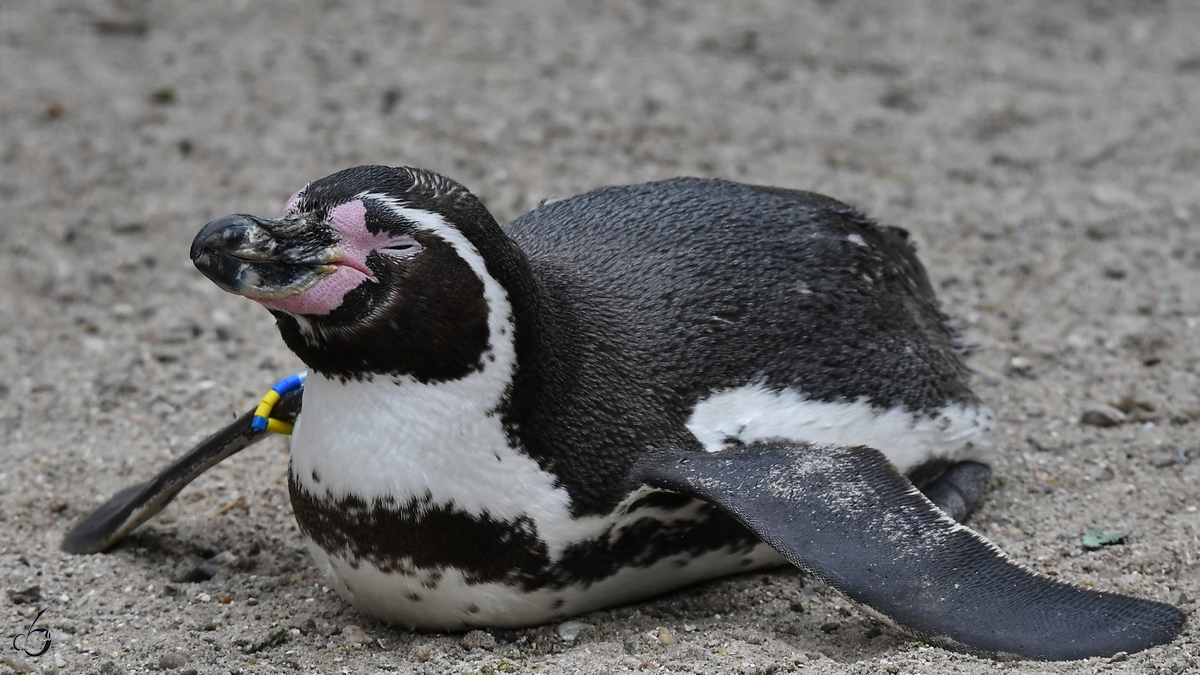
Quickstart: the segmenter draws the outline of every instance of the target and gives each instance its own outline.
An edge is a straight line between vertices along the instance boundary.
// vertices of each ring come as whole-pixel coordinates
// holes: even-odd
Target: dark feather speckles
[[[319,484],[320,480],[318,472],[315,469],[311,471],[311,477],[314,483]]]

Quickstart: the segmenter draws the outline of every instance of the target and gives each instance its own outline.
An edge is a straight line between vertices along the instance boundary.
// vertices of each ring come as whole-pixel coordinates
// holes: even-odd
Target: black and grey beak
[[[209,223],[198,233],[191,246],[191,260],[203,274],[226,291],[258,300],[271,300],[287,297],[307,290],[336,269],[332,263],[336,258],[340,235],[331,227],[302,216],[288,216],[278,219],[265,219],[243,213],[223,217]]]

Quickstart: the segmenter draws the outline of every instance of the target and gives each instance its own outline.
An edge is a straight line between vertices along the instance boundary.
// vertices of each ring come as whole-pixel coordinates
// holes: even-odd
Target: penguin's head
[[[206,224],[192,243],[191,258],[199,270],[224,290],[253,299],[274,313],[285,341],[313,370],[352,379],[375,373],[408,374],[423,380],[455,379],[480,368],[489,346],[489,315],[498,298],[492,269],[520,254],[479,200],[461,185],[440,175],[405,167],[364,166],[347,169],[308,184],[288,200],[279,219],[239,214],[227,216]]]

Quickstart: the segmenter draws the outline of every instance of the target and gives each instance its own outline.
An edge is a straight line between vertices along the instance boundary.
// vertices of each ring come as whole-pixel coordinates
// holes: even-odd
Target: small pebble
[[[1099,406],[1085,411],[1080,419],[1080,423],[1084,425],[1100,427],[1114,427],[1123,424],[1126,420],[1126,415],[1120,411],[1110,406]]]
[[[592,627],[591,625],[583,622],[575,621],[570,621],[562,623],[558,626],[556,632],[561,639],[567,642],[573,642]]]
[[[882,635],[882,631],[880,627],[874,626],[868,630],[864,636],[868,639],[872,639],[881,635]]]
[[[161,657],[158,662],[159,669],[165,670],[182,668],[188,662],[188,657],[185,653],[177,652],[170,652]]]
[[[666,627],[659,627],[657,630],[657,640],[664,646],[677,644],[677,640],[671,632]]]
[[[360,627],[356,625],[350,625],[343,628],[340,637],[340,642],[343,646],[352,647],[367,645],[373,641],[373,638]]]
[[[1155,468],[1165,468],[1173,466],[1182,466],[1188,464],[1190,460],[1185,452],[1176,452],[1172,454],[1161,455],[1150,461]]]
[[[8,591],[8,597],[14,604],[35,603],[41,601],[42,597],[40,585],[34,585],[20,590],[12,590]]]
[[[494,636],[487,632],[482,630],[473,630],[464,635],[462,639],[462,645],[468,649],[474,649],[478,648],[488,650],[493,650],[496,646],[497,642]]]
[[[1034,367],[1034,362],[1028,358],[1020,356],[1015,356],[1010,359],[1008,366],[1009,373],[1025,377],[1032,375]]]
[[[1127,661],[1128,655],[1126,652],[1122,651],[1123,652],[1118,652],[1112,656],[1109,660],[1110,663],[1115,663]]]
[[[125,675],[125,671],[118,666],[114,661],[105,661],[99,668],[100,675]]]
[[[826,633],[831,633],[840,629],[840,622],[829,622],[824,624],[819,629]]]
[[[327,636],[333,634],[333,628],[332,624],[320,619],[313,617],[309,617],[299,623],[298,628],[305,634],[313,634]]]

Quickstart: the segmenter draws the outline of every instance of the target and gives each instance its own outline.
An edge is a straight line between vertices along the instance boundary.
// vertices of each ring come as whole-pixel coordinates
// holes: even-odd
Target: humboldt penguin
[[[713,577],[791,563],[926,642],[991,657],[1058,660],[1136,651],[1170,641],[1181,630],[1183,614],[1170,605],[1086,589],[1032,573],[962,523],[989,483],[995,419],[972,390],[961,337],[944,314],[905,230],[878,224],[844,203],[810,192],[689,178],[607,188],[541,205],[502,228],[472,193],[450,178],[414,168],[362,166],[316,180],[292,195],[278,219],[236,214],[210,222],[195,238],[190,255],[200,271],[224,290],[255,300],[273,314],[284,342],[308,367],[307,379],[284,392],[273,416],[293,425],[289,486],[295,517],[331,587],[364,613],[405,626],[439,630],[529,626],[647,597]],[[248,413],[150,482],[125,490],[77,527],[63,547],[84,552],[105,547],[155,513],[194,476],[267,433]]]

